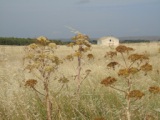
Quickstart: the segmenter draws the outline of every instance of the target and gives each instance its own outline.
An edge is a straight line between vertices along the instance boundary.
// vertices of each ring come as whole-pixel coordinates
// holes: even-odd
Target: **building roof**
[[[114,39],[120,40],[118,38],[111,36],[105,36],[98,39],[98,40],[111,39],[111,38]]]

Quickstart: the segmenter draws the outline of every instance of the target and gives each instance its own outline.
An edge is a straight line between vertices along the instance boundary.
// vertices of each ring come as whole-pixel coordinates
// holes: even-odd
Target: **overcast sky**
[[[71,27],[83,33],[88,35],[92,38],[98,38],[104,36],[112,35],[117,37],[134,36],[160,36],[160,0],[0,0],[0,36],[3,37],[27,37],[25,38],[32,37],[30,38],[37,37],[43,35],[49,38],[70,38],[74,35],[68,27]]]

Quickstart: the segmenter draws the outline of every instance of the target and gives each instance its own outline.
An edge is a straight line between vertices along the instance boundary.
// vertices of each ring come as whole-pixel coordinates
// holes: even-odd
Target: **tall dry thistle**
[[[80,89],[80,87],[84,79],[87,79],[85,78],[89,75],[90,71],[89,73],[90,70],[86,70],[86,74],[83,78],[81,75],[82,67],[82,60],[84,57],[86,52],[87,53],[90,49],[91,51],[91,44],[89,42],[89,38],[88,36],[83,34],[79,32],[77,32],[79,33],[72,38],[73,42],[69,44],[68,45],[68,46],[73,48],[75,46],[77,48],[73,54],[66,56],[66,59],[71,60],[72,60],[76,57],[78,62],[77,71],[76,77],[75,77],[77,80],[77,92],[79,95]],[[88,60],[94,59],[94,56],[92,54],[88,54],[88,56],[87,54]]]
[[[49,88],[50,80],[52,74],[57,71],[58,67],[61,63],[62,62],[55,54],[56,44],[54,43],[52,43],[45,37],[42,36],[37,38],[36,43],[30,44],[30,45],[26,47],[25,52],[26,53],[24,59],[25,70],[32,74],[36,77],[36,81],[35,79],[32,79],[26,80],[25,86],[28,86],[35,90],[36,94],[40,94],[44,96],[47,115],[47,120],[51,120],[52,104],[50,98],[50,92]],[[42,83],[44,88],[44,93],[39,92],[35,87],[38,82]]]
[[[137,83],[134,82],[134,75],[139,73],[142,72],[143,72],[145,76],[150,71],[152,71],[152,65],[149,64],[149,57],[144,55],[145,54],[131,53],[135,50],[134,49],[123,45],[119,45],[121,46],[116,47],[117,56],[119,52],[123,62],[117,62],[111,61],[113,62],[108,63],[107,67],[113,68],[113,70],[118,69],[117,76],[117,78],[112,77],[110,76],[102,80],[101,83],[107,87],[109,87],[118,91],[124,93],[126,104],[125,108],[127,120],[131,120],[132,116],[132,113],[131,104],[136,101],[141,99],[141,98],[145,96],[145,93],[138,89],[133,89],[133,85]],[[116,83],[120,77],[121,78],[125,81],[123,81],[125,84],[126,85],[124,89],[123,89],[116,87]],[[151,87],[150,86],[149,91],[152,93],[158,93],[159,91],[159,87],[153,87],[155,86]],[[109,54],[111,56],[108,56],[112,58],[113,57]],[[119,67],[117,68],[116,66],[118,65]],[[111,53],[113,52],[109,52],[107,53]]]

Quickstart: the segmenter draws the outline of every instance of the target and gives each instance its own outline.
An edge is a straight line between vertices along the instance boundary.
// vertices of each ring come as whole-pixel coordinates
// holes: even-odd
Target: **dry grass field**
[[[113,76],[118,79],[115,85],[119,87],[117,88],[125,89],[125,84],[123,81],[123,77],[117,75],[117,66],[114,71],[113,69],[107,68],[107,64],[111,61],[119,62],[123,64],[123,60],[119,54],[112,59],[108,57],[104,57],[106,52],[113,51],[116,49],[103,46],[92,45],[92,49],[87,53],[93,54],[94,58],[89,60],[85,55],[82,60],[82,76],[84,76],[86,70],[91,70],[91,71],[87,78],[82,82],[80,94],[78,100],[75,95],[76,87],[76,81],[74,80],[77,70],[77,61],[76,57],[73,61],[69,61],[64,58],[68,55],[74,52],[75,48],[64,46],[58,46],[55,53],[63,62],[55,73],[51,78],[49,86],[51,96],[54,96],[51,98],[52,104],[52,116],[53,120],[126,120],[125,111],[125,96],[120,92],[105,86],[101,84],[102,79],[108,76]],[[41,95],[37,96],[37,94],[30,88],[25,86],[25,81],[28,79],[36,79],[35,73],[32,74],[25,71],[24,69],[23,58],[25,54],[25,46],[0,46],[0,120],[46,120],[46,114],[45,109],[42,103],[44,102]],[[157,94],[150,94],[148,90],[150,86],[160,86],[160,45],[157,43],[140,43],[138,44],[124,44],[128,47],[131,47],[135,49],[134,53],[144,54],[150,58],[148,62],[152,65],[153,69],[146,74],[148,75],[144,75],[144,73],[134,75],[134,79],[133,80],[134,84],[131,88],[140,89],[146,94],[140,100],[131,101],[132,106],[132,110],[131,114],[133,120],[160,120],[160,92]],[[39,81],[36,85],[36,89],[44,93],[43,86],[42,87]],[[68,80],[70,81],[66,83],[62,83],[57,80],[65,76]]]

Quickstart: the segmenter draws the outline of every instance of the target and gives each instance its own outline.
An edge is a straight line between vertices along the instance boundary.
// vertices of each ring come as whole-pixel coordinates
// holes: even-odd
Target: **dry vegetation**
[[[48,101],[52,103],[51,110],[51,118],[54,120],[124,120],[128,119],[126,113],[126,97],[135,98],[130,101],[131,106],[130,115],[131,119],[136,120],[160,120],[160,73],[160,51],[159,53],[160,47],[157,43],[142,43],[140,44],[124,44],[128,47],[132,47],[135,51],[131,51],[134,53],[142,54],[149,58],[148,63],[153,66],[151,71],[143,72],[137,74],[135,73],[132,77],[132,90],[126,95],[120,91],[125,89],[126,83],[124,82],[125,78],[117,74],[121,68],[120,63],[124,63],[124,60],[120,53],[111,57],[106,55],[111,51],[115,52],[116,49],[103,46],[92,45],[91,49],[86,52],[81,60],[81,71],[80,78],[82,82],[78,98],[75,92],[77,89],[77,84],[76,79],[78,66],[77,58],[67,55],[73,55],[78,46],[73,47],[63,46],[57,46],[57,48],[53,53],[64,62],[58,66],[55,73],[50,75],[50,82],[48,85],[50,97]],[[40,74],[26,71],[24,64],[24,59],[26,47],[16,46],[0,46],[0,116],[0,120],[43,120],[47,119],[45,101],[44,95],[38,94],[38,92],[45,94],[43,83],[43,81],[39,81],[37,77]],[[29,88],[26,81],[32,79],[38,82],[33,81],[33,86]],[[109,81],[106,86],[101,84],[105,77]],[[36,90],[31,89],[34,85]],[[114,66],[113,70],[110,66]],[[113,87],[109,85],[113,83]],[[117,78],[115,80],[111,77]],[[112,62],[112,64],[108,65]],[[112,89],[117,88],[119,89]]]

